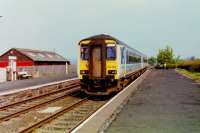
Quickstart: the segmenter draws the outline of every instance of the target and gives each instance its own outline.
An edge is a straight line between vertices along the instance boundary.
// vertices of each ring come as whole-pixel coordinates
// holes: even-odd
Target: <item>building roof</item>
[[[28,57],[34,61],[46,61],[61,62],[68,62],[65,58],[58,54],[54,52],[47,51],[37,50],[27,49],[17,48],[13,48],[13,49],[18,51]]]

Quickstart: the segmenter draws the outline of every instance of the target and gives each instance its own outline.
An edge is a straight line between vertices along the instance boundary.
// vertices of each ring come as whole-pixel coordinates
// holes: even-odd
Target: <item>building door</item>
[[[101,51],[101,47],[97,46],[99,47],[93,47],[92,50],[92,76],[97,78],[100,77],[101,77],[102,69],[101,67],[102,65]]]

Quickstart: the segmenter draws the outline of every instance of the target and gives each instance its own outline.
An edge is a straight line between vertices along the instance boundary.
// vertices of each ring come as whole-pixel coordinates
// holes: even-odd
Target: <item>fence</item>
[[[17,71],[20,72],[24,71],[29,73],[30,74],[34,77],[40,77],[49,76],[53,76],[66,75],[68,71],[66,70],[68,70],[66,66],[67,65],[49,65],[47,66],[35,66],[21,67],[17,67]]]
[[[77,65],[73,64],[69,65],[68,66],[68,74],[66,74],[72,77],[76,77],[77,75]]]
[[[53,76],[57,76],[66,75],[69,77],[73,77],[77,76],[76,65],[72,64],[73,65],[55,65],[39,66],[35,66],[21,67],[17,67],[17,71],[20,72],[24,71],[27,72],[33,76],[34,78],[37,77]]]

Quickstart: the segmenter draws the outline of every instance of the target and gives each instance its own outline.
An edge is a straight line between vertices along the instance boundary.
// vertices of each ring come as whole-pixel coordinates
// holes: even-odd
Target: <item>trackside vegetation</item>
[[[157,62],[160,64],[174,64],[175,63],[174,59],[174,55],[173,50],[168,44],[166,47],[167,48],[161,49],[160,48],[157,56]]]
[[[191,78],[192,79],[197,81],[200,82],[200,72],[188,71],[190,70],[182,69],[178,68],[177,70],[178,72]]]
[[[161,49],[160,48],[156,57],[151,57],[148,59],[148,63],[153,66],[156,66],[158,68],[164,68],[164,67],[169,69],[172,68],[177,68],[178,65],[181,61],[179,56],[177,57],[174,56],[174,52],[172,48],[168,45],[165,48]]]
[[[184,69],[194,72],[200,72],[200,59],[195,59],[197,60],[188,60],[182,61],[182,62],[178,64],[178,68]]]
[[[155,66],[157,67],[155,68],[163,68],[170,69],[174,69],[176,68],[179,73],[186,75],[190,77],[195,80],[200,81],[200,59],[196,59],[196,58],[192,56],[190,59],[184,59],[186,60],[180,59],[180,56],[175,57],[173,49],[168,45],[165,48],[161,49],[159,49],[157,56],[158,57],[150,57],[148,61],[150,65]]]
[[[195,80],[199,82],[200,82],[200,60],[198,59],[194,60],[188,60],[183,62],[178,65],[178,67],[177,71],[182,74],[186,75]]]

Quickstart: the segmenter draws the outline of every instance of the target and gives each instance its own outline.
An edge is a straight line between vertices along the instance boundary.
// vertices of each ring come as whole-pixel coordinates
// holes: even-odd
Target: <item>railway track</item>
[[[78,80],[68,83],[68,85],[58,85],[57,90],[46,93],[30,98],[5,105],[0,107],[0,131],[5,133],[18,132],[24,133],[29,132],[47,132],[51,131],[56,132],[60,132],[60,130],[70,131],[80,124],[82,122],[92,114],[107,101],[95,101],[91,100],[80,92],[80,84]],[[56,110],[51,111],[52,108]],[[60,128],[54,128],[58,126]],[[52,128],[54,130],[48,130]]]
[[[91,100],[86,96],[79,92],[77,92],[72,95],[68,95],[64,96],[63,97],[56,100],[55,101],[35,110],[31,110],[23,115],[18,116],[14,119],[0,123],[0,131],[5,132],[3,133],[18,132],[22,133],[37,132],[57,132],[70,131],[80,124],[82,122],[92,114],[104,104],[108,101],[99,101]],[[59,108],[52,112],[48,112],[48,110],[52,110],[49,108]]]
[[[68,86],[47,94],[42,95],[32,98],[34,99],[29,99],[1,107],[0,107],[0,131],[7,133],[15,132],[20,133],[31,133],[29,132],[38,133],[57,133],[70,132],[83,122],[90,116],[106,103],[110,99],[104,100],[95,100],[88,97],[84,95],[78,91],[80,89],[79,82],[75,83],[75,81]],[[5,113],[2,117],[1,115],[5,112]],[[74,94],[68,95],[73,92]],[[72,91],[72,89],[76,89]],[[52,109],[53,107],[53,111],[51,111]]]
[[[39,108],[51,103],[56,102],[54,101],[67,97],[65,96],[71,93],[79,90],[80,88],[79,82],[77,81],[73,82],[72,81],[69,85],[62,88],[61,86],[60,89],[53,91],[49,93],[44,94],[34,97],[24,100],[20,101],[10,104],[0,107],[0,122],[6,121],[12,118],[19,116],[32,110],[35,109]]]
[[[55,119],[61,115],[62,115],[70,110],[71,110],[77,106],[82,104],[83,103],[89,101],[87,100],[89,99],[85,98],[83,99],[82,99],[76,102],[72,105],[68,107],[66,107],[60,111],[52,115],[51,115],[45,119],[42,120],[36,123],[25,129],[20,132],[21,133],[28,133],[33,131],[45,124]]]
[[[80,84],[77,80],[77,82],[72,82],[66,86],[60,86],[57,90],[37,96],[24,100],[4,106],[0,107],[0,131],[7,133],[16,132],[23,133],[27,133],[31,132],[36,133],[55,133],[70,132],[78,126],[107,102],[109,100],[97,100],[91,99],[80,93]]]
[[[60,111],[36,123],[20,132],[21,133],[31,133],[29,132],[38,133],[57,133],[70,132],[85,120],[96,111],[103,105],[108,101],[97,101],[89,100],[88,97],[85,98],[79,101],[68,107],[67,107]]]
[[[0,106],[0,108],[3,108],[7,106],[11,106],[10,105],[22,102],[28,101],[35,98],[43,97],[43,96],[51,94],[56,93],[59,91],[61,91],[66,88],[66,89],[71,87],[70,86],[81,82],[78,80],[70,80],[72,81],[68,81],[55,84],[49,85],[38,87],[37,88],[37,89],[28,90],[24,90],[20,92],[16,93],[3,96],[2,98],[6,100],[8,102],[1,101]]]
[[[97,105],[92,103],[93,104],[88,105],[86,104],[91,102],[92,101],[87,98],[89,97],[78,96],[80,92],[77,90],[80,90],[80,85],[79,81],[76,80],[76,81],[68,83],[68,85],[58,85],[55,90],[48,93],[46,93],[30,98],[5,105],[0,107],[0,131],[5,132],[23,132],[21,133],[28,132],[33,132],[31,131],[37,132],[42,130],[46,130],[47,129],[42,129],[44,125],[45,126],[54,121],[57,121],[57,118],[60,118],[74,111],[77,112],[72,114],[80,115],[78,117],[79,119],[74,119],[74,118],[71,114],[71,120],[67,119],[71,122],[70,127],[70,128],[66,127],[66,131],[75,127],[84,120],[91,114],[97,110],[102,104],[98,104],[98,107]],[[47,110],[52,107],[58,108],[52,112],[45,112],[45,110]],[[83,105],[86,109],[78,109],[82,107]],[[80,110],[79,111],[75,111],[76,109]],[[56,132],[56,129],[53,130]],[[76,115],[75,118],[77,118],[77,117]],[[90,108],[93,107],[93,109]],[[76,120],[76,122],[73,121]]]
[[[28,100],[26,99],[31,99],[35,97],[41,96],[45,94],[48,94],[55,91],[68,87],[68,86],[73,84],[77,82],[77,83],[80,82],[78,79],[71,79],[73,80],[68,80],[59,82],[46,84],[42,85],[35,86],[24,89],[18,90],[20,91],[13,90],[13,93],[12,91],[0,96],[0,107],[6,106],[11,104],[18,103],[21,101]]]

